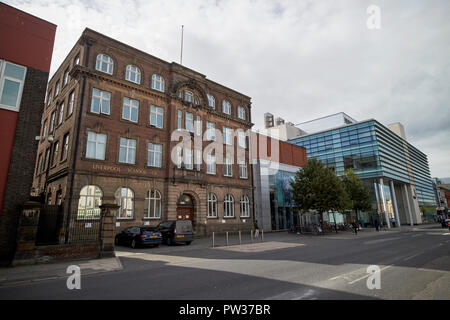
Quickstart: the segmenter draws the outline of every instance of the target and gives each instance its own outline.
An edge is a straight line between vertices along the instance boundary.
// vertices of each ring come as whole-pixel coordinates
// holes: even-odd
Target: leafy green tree
[[[370,193],[368,189],[361,181],[358,177],[353,171],[354,170],[348,169],[341,178],[346,191],[350,199],[351,203],[351,208],[356,214],[357,219],[359,220],[358,211],[370,210],[372,206],[371,201]]]
[[[334,171],[330,168],[326,168],[321,162],[316,159],[309,159],[306,165],[296,173],[295,178],[291,183],[293,194],[293,198],[301,214],[310,210],[315,210],[319,213],[321,218],[324,212],[342,210],[350,207],[350,203],[349,198],[343,185],[341,180],[336,176]]]

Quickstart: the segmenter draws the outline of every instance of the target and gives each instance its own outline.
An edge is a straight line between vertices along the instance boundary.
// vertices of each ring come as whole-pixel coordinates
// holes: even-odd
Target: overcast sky
[[[263,113],[269,112],[295,123],[302,122],[342,111],[359,121],[374,118],[386,125],[393,122],[404,123],[408,141],[428,155],[432,177],[450,177],[450,1],[381,0],[315,0],[311,1],[289,0],[281,1],[229,0],[121,0],[60,0],[50,1],[28,0],[13,0],[6,3],[58,25],[51,68],[52,75],[86,27],[90,28],[170,62],[179,62],[181,25],[185,25],[183,64],[206,75],[210,79],[250,96],[252,100],[252,117],[256,129],[263,127]],[[381,30],[368,30],[366,23],[369,16],[366,11],[371,3],[381,8]]]

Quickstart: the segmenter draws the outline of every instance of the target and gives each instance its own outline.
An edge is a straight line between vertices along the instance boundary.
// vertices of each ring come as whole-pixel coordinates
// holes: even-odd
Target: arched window
[[[147,193],[145,205],[146,205],[145,210],[146,212],[145,217],[148,218],[158,219],[161,218],[161,195],[159,191],[155,189],[151,190],[150,189]]]
[[[246,217],[246,218],[250,217],[249,204],[249,200],[247,196],[246,195],[242,195],[240,199],[240,216],[242,217]]]
[[[102,203],[102,192],[100,188],[94,185],[88,185],[83,187],[80,192],[80,196],[78,204],[78,208],[77,217],[79,219],[91,219],[100,218],[100,209],[99,207]]]
[[[134,194],[132,190],[128,188],[119,188],[116,192],[115,194],[116,202],[120,207],[118,211],[118,218],[126,219],[129,218],[133,218],[134,206]]]
[[[208,194],[207,205],[208,210],[207,213],[207,217],[210,218],[216,218],[217,216],[217,198],[215,194],[214,193],[210,193]]]
[[[140,69],[136,66],[132,65],[127,65],[125,79],[132,82],[139,84],[141,83],[141,73]]]
[[[226,194],[224,200],[224,217],[234,217],[234,199],[232,195],[228,194]]]
[[[164,79],[162,76],[155,74],[153,74],[152,77],[151,88],[159,91],[164,92],[165,90],[164,83]]]
[[[107,73],[112,75],[113,73],[114,62],[113,62],[112,58],[104,54],[99,54],[98,56],[97,54],[96,65],[96,70]]]
[[[225,100],[223,100],[222,105],[222,112],[226,114],[231,115],[231,103],[229,101]]]
[[[238,114],[238,118],[243,119],[241,120],[246,120],[246,115],[245,108],[240,106],[237,107]]]
[[[208,102],[208,106],[214,109],[215,109],[215,99],[213,95],[209,94],[207,94]]]

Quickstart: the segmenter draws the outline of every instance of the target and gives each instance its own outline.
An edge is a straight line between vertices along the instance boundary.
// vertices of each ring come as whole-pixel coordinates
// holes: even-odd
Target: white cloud
[[[296,123],[342,111],[359,120],[374,118],[385,124],[400,121],[405,125],[409,141],[428,155],[432,176],[450,176],[450,149],[448,145],[450,140],[450,91],[448,87],[450,80],[450,22],[448,18],[450,2],[443,0],[428,1],[408,0],[380,0],[376,3],[382,10],[381,30],[368,30],[366,26],[367,15],[366,10],[372,1],[346,0],[297,1],[293,0],[268,1],[240,0],[193,0],[185,1],[163,0],[144,0],[126,1],[106,0],[90,1],[84,0],[36,1],[12,0],[7,3],[58,25],[51,72],[54,72],[86,27],[90,28],[168,61],[179,61],[181,24],[185,24],[185,40],[183,64],[204,74],[209,78],[250,96],[253,102],[252,117],[257,129],[262,127],[264,112],[270,112]]]

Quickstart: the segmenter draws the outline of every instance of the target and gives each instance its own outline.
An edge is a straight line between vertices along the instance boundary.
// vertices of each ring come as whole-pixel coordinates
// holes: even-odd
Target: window
[[[159,91],[163,92],[165,91],[164,84],[164,79],[162,76],[154,74],[152,77],[151,88]]]
[[[65,105],[63,101],[60,106],[58,120],[58,125],[62,123],[64,114],[64,111]]]
[[[240,148],[246,149],[247,147],[246,139],[246,135],[245,132],[244,132],[240,130],[239,132],[238,130],[238,144]]]
[[[223,175],[228,177],[232,177],[233,175],[233,159],[228,157],[226,157],[225,160],[223,167]]]
[[[216,174],[216,159],[215,155],[208,154],[207,156],[206,163],[207,170],[207,174]]]
[[[176,149],[176,165],[178,169],[180,169],[182,164],[182,154],[181,150],[182,150],[180,146],[177,146]]]
[[[224,217],[234,217],[234,199],[232,195],[228,194],[226,194],[224,200]]]
[[[120,207],[118,210],[118,214],[117,218],[128,219],[133,218],[134,206],[134,194],[132,190],[128,188],[119,188],[116,192],[115,194],[116,202]]]
[[[147,193],[146,201],[145,218],[156,219],[160,219],[161,217],[161,195],[159,191],[154,189],[153,190],[149,190]]]
[[[190,132],[194,132],[193,114],[191,113],[186,112],[185,122],[185,126],[186,130]]]
[[[52,111],[50,123],[50,128],[49,133],[53,133],[55,125],[55,123],[56,111],[54,111],[53,113]]]
[[[92,185],[88,185],[83,187],[80,192],[80,196],[78,204],[78,208],[77,217],[79,219],[91,219],[100,218],[100,206],[102,203],[102,192],[98,186]]]
[[[52,166],[55,166],[57,162],[58,158],[59,148],[59,141],[56,141],[54,144],[53,151],[52,162]]]
[[[215,124],[211,122],[207,122],[206,125],[206,140],[209,141],[214,141],[216,140],[215,133]]]
[[[25,67],[0,60],[0,106],[5,109],[14,111],[18,112],[19,111],[25,77],[27,69]]]
[[[123,102],[122,114],[122,118],[129,121],[137,123],[138,121],[139,105],[139,101],[131,99],[124,97]]]
[[[109,115],[110,113],[110,101],[111,95],[109,92],[98,90],[100,89],[93,88],[92,100],[91,105],[91,112],[99,114],[105,114]]]
[[[196,118],[195,129],[196,129],[195,131],[197,136],[201,136],[202,134],[202,126],[201,117],[197,115]]]
[[[77,55],[74,60],[74,65],[79,65],[80,63],[80,57],[81,56]]]
[[[232,129],[227,127],[223,127],[223,143],[229,145],[233,145],[233,142]]]
[[[214,96],[210,95],[212,94],[207,94],[208,102],[208,106],[214,109],[215,109],[215,100]]]
[[[151,105],[150,108],[150,125],[154,126],[158,128],[163,128],[163,123],[164,109],[160,107],[158,107]]]
[[[92,132],[88,132],[87,148],[86,153],[86,158],[101,160],[105,160],[106,142],[107,138],[106,134],[101,134]]]
[[[62,161],[66,159],[67,159],[69,144],[69,134],[65,134],[63,140],[63,146],[61,159]]]
[[[135,164],[136,148],[136,140],[124,138],[120,138],[120,143],[119,162],[123,163],[134,164]]]
[[[239,105],[237,109],[238,113],[238,118],[243,119],[241,120],[246,120],[246,113],[244,108],[240,106]]]
[[[231,115],[231,105],[229,101],[225,100],[223,100],[222,105],[222,112],[226,114]]]
[[[46,119],[44,122],[42,134],[43,137],[47,137],[48,122]]]
[[[249,204],[249,200],[247,196],[245,195],[240,197],[240,216],[244,218],[244,217],[246,218],[250,217]]]
[[[185,91],[185,101],[191,103],[194,101],[194,94],[190,91]]]
[[[128,65],[126,68],[126,72],[125,79],[132,82],[139,84],[141,83],[141,74],[140,69],[136,66],[132,65]]]
[[[98,56],[97,54],[96,65],[96,70],[112,75],[113,73],[113,69],[114,63],[111,57],[108,56],[103,54],[99,54]]]
[[[193,168],[193,150],[189,148],[185,148],[184,151],[184,160],[185,168],[189,170],[192,170]]]
[[[36,170],[36,175],[38,176],[42,171],[42,154],[40,154],[38,158],[38,162]]]
[[[182,129],[182,112],[183,111],[179,110],[177,112],[177,129],[180,129],[178,130]]]
[[[67,68],[64,73],[63,83],[63,87],[66,86],[69,80],[69,68]]]
[[[56,84],[55,89],[55,97],[57,97],[59,93],[60,88],[60,84],[59,80]]]
[[[73,112],[74,104],[74,91],[72,91],[69,96],[68,105],[68,110],[67,112],[69,117]]]
[[[207,217],[210,218],[216,218],[217,216],[217,198],[215,194],[214,193],[210,193],[208,194],[207,203]]]
[[[243,179],[247,179],[248,178],[248,174],[247,163],[240,163],[239,166],[239,177]]]
[[[50,105],[50,104],[52,100],[52,93],[51,89],[48,93],[47,98],[47,106]]]
[[[44,169],[47,170],[49,166],[50,156],[50,148],[48,148],[46,149],[45,158],[44,165]]]
[[[147,164],[148,166],[157,167],[162,167],[162,145],[158,144],[156,144],[148,143],[148,160]]]
[[[195,166],[197,171],[199,171],[201,170],[202,158],[202,150],[197,150],[199,149],[195,150]]]

